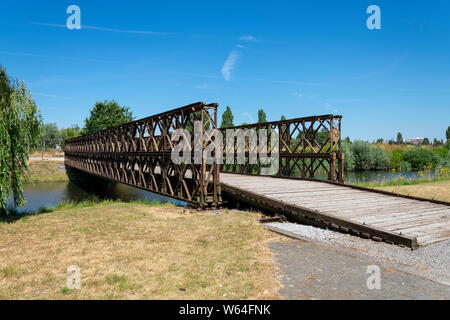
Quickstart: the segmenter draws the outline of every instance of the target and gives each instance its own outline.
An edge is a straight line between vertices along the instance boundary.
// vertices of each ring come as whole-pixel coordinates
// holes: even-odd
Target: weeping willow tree
[[[0,212],[6,212],[6,204],[9,197],[12,193],[14,200],[14,204],[16,207],[25,205],[25,200],[23,196],[22,178],[29,179],[29,173],[27,164],[30,148],[37,143],[42,129],[42,118],[35,102],[23,82],[9,77],[4,68],[0,65],[0,172]]]

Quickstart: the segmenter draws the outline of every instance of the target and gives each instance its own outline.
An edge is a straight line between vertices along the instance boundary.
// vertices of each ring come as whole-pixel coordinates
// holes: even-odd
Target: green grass
[[[0,275],[2,275],[4,277],[9,277],[13,276],[18,275],[19,272],[18,271],[15,266],[11,265],[4,267],[0,269]]]
[[[53,207],[49,206],[45,206],[40,208],[34,212],[28,212],[20,213],[16,208],[5,210],[0,210],[0,223],[13,223],[19,220],[24,220],[28,219],[33,216],[58,211],[91,207],[95,206],[99,204],[105,204],[124,203],[120,200],[110,200],[112,199],[101,200],[95,196],[91,196],[90,198],[81,202],[75,202],[71,201],[58,203],[58,205]],[[152,201],[142,200],[137,200],[135,201],[126,202],[126,203],[133,204],[140,204],[153,207],[160,206],[176,206],[172,203],[162,203],[156,200]]]
[[[69,181],[68,176],[64,173],[56,173],[58,174],[46,175],[36,175],[32,176],[32,182],[34,183],[53,182],[64,182]],[[29,182],[25,180],[24,182]]]

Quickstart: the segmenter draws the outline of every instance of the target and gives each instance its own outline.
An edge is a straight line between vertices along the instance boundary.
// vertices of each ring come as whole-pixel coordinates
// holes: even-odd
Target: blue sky
[[[197,101],[218,102],[222,113],[228,104],[234,113],[236,124],[256,121],[258,108],[264,108],[269,120],[277,120],[283,115],[289,118],[334,113],[343,115],[343,135],[361,139],[394,138],[399,130],[405,138],[418,136],[442,139],[450,122],[450,1],[350,1],[130,1],[2,1],[0,5],[0,62],[9,74],[25,81],[39,106],[46,122],[56,122],[61,128],[76,124],[81,125],[96,101],[115,98],[119,103],[130,107],[136,117],[140,118]],[[69,30],[65,27],[68,16],[66,9],[71,3],[81,7],[81,30]],[[381,30],[370,30],[366,27],[367,7],[374,4],[381,8]]]

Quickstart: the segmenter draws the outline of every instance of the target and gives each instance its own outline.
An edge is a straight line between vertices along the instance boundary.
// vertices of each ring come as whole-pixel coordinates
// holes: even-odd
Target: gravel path
[[[269,223],[265,225],[274,231],[292,233],[290,234],[301,239],[318,241],[316,242],[342,251],[367,257],[371,257],[388,265],[402,271],[445,284],[450,286],[450,240],[445,241],[433,244],[413,250],[381,242],[377,242],[346,234],[314,227],[292,223]]]
[[[283,286],[279,293],[285,298],[291,300],[299,299],[306,300],[318,299],[337,300],[405,300],[450,300],[450,286],[408,273],[388,266],[375,258],[351,253],[347,253],[340,249],[334,249],[318,241],[303,241],[294,239],[288,242],[273,242],[269,244],[275,255],[275,260],[280,268],[279,279]],[[378,278],[377,283],[373,282],[373,277]],[[376,276],[373,272],[374,268],[378,270]]]

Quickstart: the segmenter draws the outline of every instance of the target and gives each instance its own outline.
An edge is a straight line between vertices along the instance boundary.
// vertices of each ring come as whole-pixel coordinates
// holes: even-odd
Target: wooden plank
[[[307,199],[295,199],[295,201],[302,202],[306,205],[312,204],[323,208],[344,208],[350,206],[354,209],[354,206],[363,205],[365,208],[369,206],[376,206],[381,207],[389,205],[411,205],[411,203],[400,200],[393,199],[381,200],[377,198],[355,198],[350,196],[343,198],[339,198],[339,200],[335,200],[332,198],[314,198],[309,200]]]
[[[375,192],[371,190],[313,181],[271,178],[261,179],[254,179],[250,176],[238,179],[230,179],[233,187],[248,192],[244,197],[284,210],[291,207],[293,212],[303,213],[308,212],[332,223],[331,219],[343,223],[356,223],[359,228],[367,227],[374,232],[393,232],[387,237],[396,237],[401,232],[403,236],[412,237],[416,236],[421,238],[420,244],[434,242],[436,237],[429,232],[447,232],[447,224],[450,219],[450,206],[446,203],[411,197],[404,197],[393,194]]]
[[[441,216],[431,215],[427,217],[420,216],[413,218],[398,220],[397,221],[393,220],[389,220],[384,222],[376,223],[367,223],[376,227],[381,227],[386,228],[390,230],[398,230],[395,228],[401,229],[410,227],[414,226],[427,225],[437,222],[444,222],[450,220],[445,216]]]
[[[429,230],[435,228],[441,228],[450,226],[450,221],[445,221],[447,222],[439,222],[431,224],[429,224],[425,226],[420,226],[408,228],[401,229],[397,229],[395,230],[406,234],[407,233],[412,233],[415,231],[422,231]]]
[[[414,212],[419,211],[421,212],[429,209],[442,210],[439,208],[437,208],[426,205],[424,203],[420,203],[415,205],[410,205],[409,204],[410,208],[404,208],[404,206],[400,206],[402,210],[398,211],[399,207],[393,207],[389,206],[387,207],[373,208],[367,209],[369,208],[354,208],[351,210],[340,211],[339,214],[343,215],[349,218],[355,218],[365,216],[369,218],[375,216],[380,216],[381,219],[383,215],[390,214],[403,213],[410,210]],[[409,209],[413,207],[415,209]],[[330,212],[334,212],[331,209]]]
[[[346,204],[339,206],[327,205],[323,207],[317,206],[320,210],[325,211],[331,213],[331,209],[336,215],[341,215],[341,213],[340,212],[344,210],[355,209],[355,210],[360,208],[364,210],[375,209],[379,209],[384,207],[388,205],[398,205],[409,206],[409,204],[398,204],[394,202],[386,202],[382,205],[381,205],[377,203],[352,203],[350,202]],[[316,207],[310,204],[304,204],[304,202],[300,201],[294,201],[292,203],[309,207]]]
[[[405,213],[405,214],[393,217],[387,217],[383,219],[380,218],[376,219],[371,219],[365,218],[365,222],[375,226],[379,225],[381,226],[387,223],[398,223],[396,222],[405,223],[410,222],[417,221],[421,219],[425,220],[430,219],[434,217],[437,217],[450,220],[450,215],[447,213],[442,213],[442,211],[429,211],[422,214],[417,214],[419,213],[413,214]]]
[[[225,184],[222,184],[222,190],[226,192],[230,193],[239,198],[245,198],[255,202],[256,203],[262,203],[275,209],[290,214],[303,216],[318,222],[322,221],[325,223],[333,224],[347,229],[377,237],[399,244],[405,245],[412,248],[417,247],[417,239],[413,236],[396,234],[380,228],[374,228],[331,215],[323,214],[317,211],[291,204],[282,203],[279,201],[262,196],[249,191]]]

